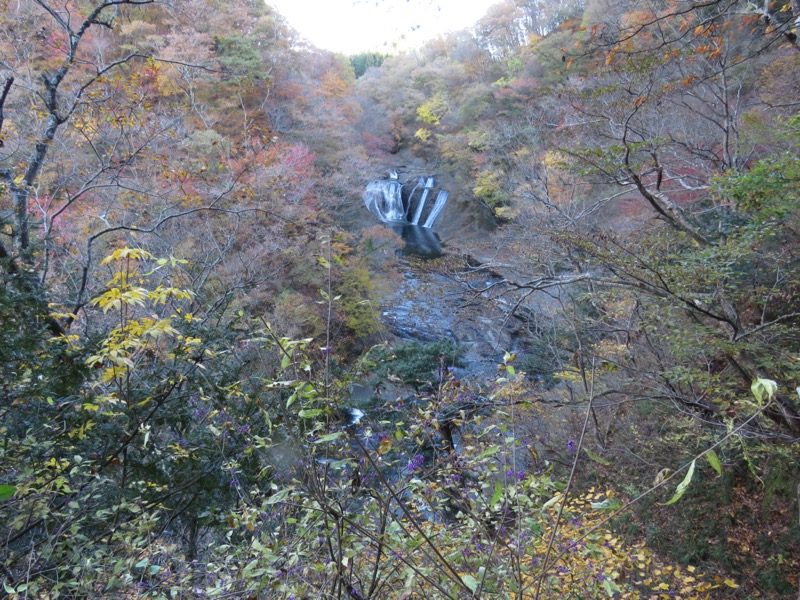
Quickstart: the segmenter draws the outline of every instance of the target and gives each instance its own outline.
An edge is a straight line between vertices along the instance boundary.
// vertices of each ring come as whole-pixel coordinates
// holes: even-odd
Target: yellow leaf
[[[728,587],[735,589],[740,587],[740,586],[730,579],[725,579],[724,582]]]

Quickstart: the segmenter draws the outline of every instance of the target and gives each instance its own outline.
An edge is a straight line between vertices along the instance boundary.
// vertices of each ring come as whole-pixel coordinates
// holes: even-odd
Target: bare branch
[[[2,130],[4,119],[4,105],[14,80],[14,76],[9,76],[4,83],[2,92],[0,95],[0,149],[4,146],[2,135]]]

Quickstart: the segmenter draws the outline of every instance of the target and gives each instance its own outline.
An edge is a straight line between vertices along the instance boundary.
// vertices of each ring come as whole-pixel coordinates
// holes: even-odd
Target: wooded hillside
[[[797,0],[757,5],[740,1],[504,0],[474,26],[399,55],[338,56],[303,44],[277,11],[256,0],[148,0],[0,0],[0,573],[7,598],[796,598],[800,587],[800,270],[800,54]],[[434,174],[452,196],[438,229],[446,247],[442,257],[427,262],[400,256],[401,240],[363,207],[364,185],[396,168]],[[471,311],[510,342],[507,348],[468,347],[456,332],[435,341],[399,339],[384,317],[408,271],[459,287],[462,295],[442,301],[441,313]],[[470,351],[498,365],[496,375],[478,375],[468,365]]]

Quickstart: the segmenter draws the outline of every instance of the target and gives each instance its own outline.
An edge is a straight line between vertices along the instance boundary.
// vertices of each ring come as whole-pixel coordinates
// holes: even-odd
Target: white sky
[[[445,32],[462,30],[475,24],[497,0],[265,0],[267,4],[276,8],[287,20],[290,26],[316,47],[346,54],[375,50],[389,53],[393,52],[395,43],[399,49],[418,46],[423,42]]]

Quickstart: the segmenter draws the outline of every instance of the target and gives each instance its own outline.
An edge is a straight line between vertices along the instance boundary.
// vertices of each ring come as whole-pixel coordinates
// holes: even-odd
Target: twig
[[[14,80],[14,76],[10,76],[5,82],[3,88],[2,94],[0,94],[0,148],[4,147],[4,143],[2,137],[2,128],[4,119],[4,115],[3,110],[6,99]]]
[[[564,508],[567,504],[568,496],[575,478],[582,445],[588,425],[591,413],[594,390],[595,358],[592,361],[591,378],[589,384],[589,394],[586,414],[583,425],[575,452],[575,456],[572,467],[571,473],[560,504],[556,522],[550,537],[542,566],[542,570],[537,581],[537,587],[535,595],[535,600],[539,600],[541,592],[542,583],[547,574],[548,568],[548,562],[562,517]],[[560,554],[553,562],[554,564],[561,556]]]

